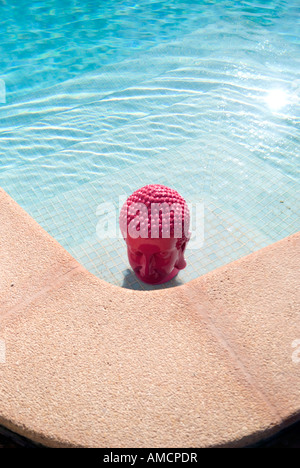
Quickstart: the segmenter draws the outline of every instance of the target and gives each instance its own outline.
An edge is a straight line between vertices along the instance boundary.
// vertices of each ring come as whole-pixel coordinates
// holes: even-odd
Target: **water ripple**
[[[297,10],[297,2],[272,1],[272,6],[261,1],[232,3],[228,1],[214,2],[174,2],[151,2],[153,10],[146,13],[142,6],[133,2],[106,2],[105,7],[83,13],[81,6],[65,11],[54,1],[52,10],[37,4],[22,20],[20,6],[13,11],[7,3],[3,17],[1,78],[8,84],[7,104],[0,107],[0,185],[12,192],[32,193],[33,187],[45,198],[64,192],[67,185],[71,189],[139,163],[156,158],[194,141],[213,140],[224,154],[223,165],[228,171],[233,170],[230,148],[236,145],[246,151],[237,158],[247,172],[242,158],[264,164],[266,175],[270,167],[289,178],[297,178],[299,146],[299,106],[300,82],[297,61],[299,54],[299,37],[294,20]],[[268,92],[273,89],[282,91],[287,99],[283,104],[271,102]],[[47,18],[50,22],[47,28],[42,27]],[[140,27],[139,32],[132,29],[137,23]],[[25,5],[27,1],[23,0],[18,5]]]

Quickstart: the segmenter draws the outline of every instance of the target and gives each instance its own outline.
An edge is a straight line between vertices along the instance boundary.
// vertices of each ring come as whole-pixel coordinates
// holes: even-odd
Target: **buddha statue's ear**
[[[187,241],[183,241],[181,245],[178,250],[178,259],[175,265],[175,267],[179,270],[181,270],[185,268],[186,266],[186,262],[184,256],[185,249],[187,244]]]

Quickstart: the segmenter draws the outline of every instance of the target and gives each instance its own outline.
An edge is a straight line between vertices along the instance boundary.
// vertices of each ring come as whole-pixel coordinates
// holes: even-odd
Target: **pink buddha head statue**
[[[185,269],[186,263],[184,254],[190,235],[189,231],[190,215],[186,202],[177,191],[162,185],[155,184],[143,187],[134,192],[123,205],[120,214],[120,228],[127,245],[127,250],[129,262],[136,276],[145,283],[154,284],[159,284],[167,282],[176,276],[179,270]]]

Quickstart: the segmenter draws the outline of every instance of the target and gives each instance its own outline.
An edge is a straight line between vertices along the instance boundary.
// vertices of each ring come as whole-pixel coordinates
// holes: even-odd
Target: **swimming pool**
[[[1,68],[2,98],[0,102],[0,185],[76,258],[91,272],[111,283],[130,288],[147,289],[152,287],[139,283],[129,270],[124,242],[119,238],[99,240],[97,236],[97,207],[106,200],[118,203],[118,199],[149,183],[161,183],[175,188],[191,203],[204,203],[204,244],[195,249],[187,249],[187,268],[167,286],[180,284],[271,243],[299,230],[299,98],[300,88],[299,65],[299,4],[298,0],[265,2],[261,1],[149,1],[145,2],[121,1],[96,2],[62,1],[36,2],[16,1],[1,3]]]

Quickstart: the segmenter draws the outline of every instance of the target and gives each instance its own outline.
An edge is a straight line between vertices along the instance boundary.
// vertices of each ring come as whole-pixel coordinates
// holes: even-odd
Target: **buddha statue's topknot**
[[[129,227],[130,223],[138,217],[138,221],[135,227],[136,231],[140,231],[142,237],[165,237],[164,233],[169,232],[170,237],[177,237],[184,241],[188,241],[188,233],[190,221],[190,214],[186,203],[182,196],[175,190],[165,186],[156,184],[147,185],[137,190],[128,197],[121,210],[120,217],[120,228],[124,239],[130,232]],[[157,236],[152,236],[154,231]]]

